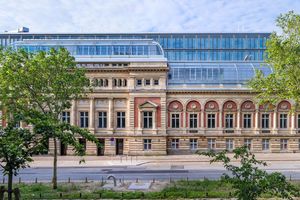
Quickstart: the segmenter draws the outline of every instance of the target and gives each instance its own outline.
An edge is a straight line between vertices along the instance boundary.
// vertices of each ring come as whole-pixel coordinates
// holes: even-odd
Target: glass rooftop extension
[[[190,85],[209,84],[213,85],[218,84],[225,84],[223,85],[233,84],[235,85],[240,84],[244,85],[249,80],[253,78],[256,70],[261,70],[265,76],[272,73],[272,68],[268,64],[264,63],[236,62],[224,62],[214,63],[210,62],[204,63],[196,63],[192,62],[188,63],[173,63],[169,63],[170,67],[168,78],[168,85]]]
[[[150,39],[99,39],[95,40],[83,39],[50,40],[28,40],[18,41],[12,44],[13,48],[17,49],[22,48],[29,52],[34,53],[40,51],[48,51],[52,48],[59,49],[57,48],[63,47],[67,49],[75,59],[75,60],[79,62],[100,61],[114,61],[112,60],[121,61],[141,61],[149,59],[155,61],[167,61],[164,57],[164,52],[160,44]]]

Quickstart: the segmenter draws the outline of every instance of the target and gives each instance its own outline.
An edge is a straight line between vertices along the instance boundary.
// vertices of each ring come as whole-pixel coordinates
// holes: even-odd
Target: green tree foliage
[[[77,67],[74,59],[66,49],[62,48],[57,50],[53,49],[48,52],[40,52],[33,54],[21,49],[17,50],[8,49],[0,51],[0,95],[2,107],[6,109],[7,113],[17,113],[21,116],[22,120],[28,124],[32,124],[34,128],[34,132],[39,133],[43,138],[45,142],[49,139],[54,139],[53,178],[53,188],[57,189],[57,141],[59,140],[64,144],[73,146],[75,152],[79,155],[84,155],[84,146],[79,143],[75,136],[80,136],[89,140],[97,143],[96,139],[88,130],[79,128],[65,123],[61,121],[60,116],[62,112],[71,107],[73,100],[84,97],[85,92],[89,89],[88,85],[89,81],[85,75],[85,71]]]
[[[1,164],[0,165],[2,169],[3,175],[8,175],[8,199],[11,200],[12,198],[12,188],[13,176],[16,176],[21,168],[25,168],[29,166],[29,164],[32,160],[32,154],[42,151],[44,147],[41,142],[42,138],[27,129],[17,128],[14,127],[15,123],[9,123],[8,126],[3,129],[0,129],[0,160]]]
[[[281,29],[280,33],[273,32],[270,38],[267,42],[267,53],[266,62],[270,64],[273,68],[273,73],[267,76],[266,76],[259,70],[257,71],[254,79],[249,82],[249,86],[257,93],[257,99],[261,104],[268,103],[275,104],[281,100],[286,99],[295,101],[296,107],[298,107],[300,102],[300,15],[291,11],[286,14],[280,15],[277,20],[277,26]]]
[[[255,200],[263,194],[267,193],[277,197],[290,199],[294,199],[292,197],[298,193],[298,190],[291,184],[287,181],[285,176],[280,173],[276,172],[268,174],[265,170],[259,168],[259,166],[264,166],[268,165],[265,162],[257,160],[254,154],[251,153],[246,146],[240,147],[233,150],[233,160],[228,156],[226,150],[218,153],[212,151],[208,152],[202,152],[198,154],[212,157],[210,163],[218,162],[222,162],[225,169],[229,171],[229,174],[225,174],[221,177],[225,182],[230,183],[235,190],[236,197],[240,200]],[[232,161],[240,163],[236,165],[232,164]]]

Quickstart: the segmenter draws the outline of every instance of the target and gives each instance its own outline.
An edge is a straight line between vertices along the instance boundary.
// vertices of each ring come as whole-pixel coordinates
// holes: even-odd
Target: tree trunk
[[[8,176],[8,200],[12,200],[12,192],[13,194],[12,187],[13,178],[13,174],[12,170],[10,170]]]
[[[57,143],[56,138],[52,139],[54,140],[54,153],[53,168],[53,176],[52,181],[53,185],[53,189],[57,189]]]

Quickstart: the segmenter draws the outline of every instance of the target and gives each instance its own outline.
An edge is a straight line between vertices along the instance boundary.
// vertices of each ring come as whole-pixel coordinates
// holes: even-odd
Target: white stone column
[[[110,129],[114,129],[114,111],[113,98],[109,98],[108,101],[109,101],[108,104],[108,128]]]
[[[77,104],[76,100],[73,100],[72,103],[70,115],[71,119],[71,125],[77,125]]]
[[[219,113],[219,123],[220,127],[218,127],[222,129],[223,127],[223,113],[221,110]]]
[[[273,114],[273,129],[276,130],[278,129],[277,124],[277,120],[278,122],[277,117],[277,111],[275,110]]]
[[[89,123],[89,129],[93,131],[95,130],[95,103],[94,98],[91,98],[90,100],[89,115],[89,120],[90,118]]]
[[[202,111],[201,114],[201,121],[200,119],[201,123],[200,121],[201,124],[199,124],[199,128],[200,127],[204,128],[204,111]]]
[[[291,121],[292,119],[291,124],[291,134],[295,134],[296,132],[295,133],[296,127],[295,119],[295,115],[294,111],[291,115]]]
[[[156,120],[157,122],[157,114],[156,110],[157,109],[153,110],[153,129],[157,129],[156,124],[157,124]]]
[[[259,115],[258,108],[255,112],[255,128],[256,130],[259,129]]]
[[[236,129],[240,129],[241,126],[240,125],[241,114],[240,111],[237,111],[237,123],[236,121],[237,125],[236,127],[238,128]]]

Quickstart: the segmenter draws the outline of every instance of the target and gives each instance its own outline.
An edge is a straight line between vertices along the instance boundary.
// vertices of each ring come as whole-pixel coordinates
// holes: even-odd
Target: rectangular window
[[[179,139],[172,139],[171,142],[171,148],[174,149],[179,149]]]
[[[101,128],[107,128],[107,112],[99,112],[98,117],[98,127]]]
[[[62,112],[62,114],[61,118],[63,122],[70,124],[70,112]]]
[[[269,127],[269,114],[262,114],[262,128],[264,129],[268,129]]]
[[[146,112],[143,112],[143,128],[153,128],[153,113],[148,111],[144,111]]]
[[[154,85],[159,85],[159,80],[157,79],[154,80]]]
[[[189,127],[192,128],[197,128],[198,116],[197,114],[190,114],[189,117],[190,117],[189,120],[190,124],[189,122]]]
[[[251,150],[252,146],[252,140],[250,139],[244,139],[244,146],[245,146],[249,149],[247,150]]]
[[[179,128],[180,126],[180,114],[171,114],[171,124],[172,122],[171,127],[174,128]]]
[[[226,150],[231,151],[233,150],[234,146],[234,140],[232,139],[226,139]]]
[[[226,114],[225,117],[225,127],[228,128],[233,128],[233,114]]]
[[[117,112],[117,128],[125,128],[125,112]]]
[[[283,150],[288,150],[288,139],[281,139],[280,142],[280,149]]]
[[[89,121],[88,112],[80,112],[80,127],[83,128],[87,128],[89,123]]]
[[[144,151],[151,150],[152,148],[152,140],[150,139],[144,139],[143,143],[144,143],[143,147],[144,145]]]
[[[214,139],[209,138],[208,141],[208,148],[209,150],[213,150],[216,149],[216,140]]]
[[[137,79],[136,81],[136,85],[139,86],[143,85],[142,84],[142,80],[141,79]]]
[[[215,114],[208,114],[207,125],[208,123],[208,128],[215,128]]]
[[[297,128],[300,129],[300,114],[297,115],[297,119],[298,125],[297,123]]]
[[[279,123],[280,127],[281,128],[287,128],[287,114],[280,114],[280,125]]]
[[[198,146],[198,142],[197,139],[192,138],[191,140],[190,138],[190,149],[193,150],[197,150]]]
[[[252,119],[251,114],[244,114],[243,117],[243,127],[246,128],[251,128],[251,117]]]
[[[265,151],[269,150],[269,139],[262,139],[262,150]]]
[[[151,83],[150,79],[146,79],[145,81],[145,85],[150,85]]]

